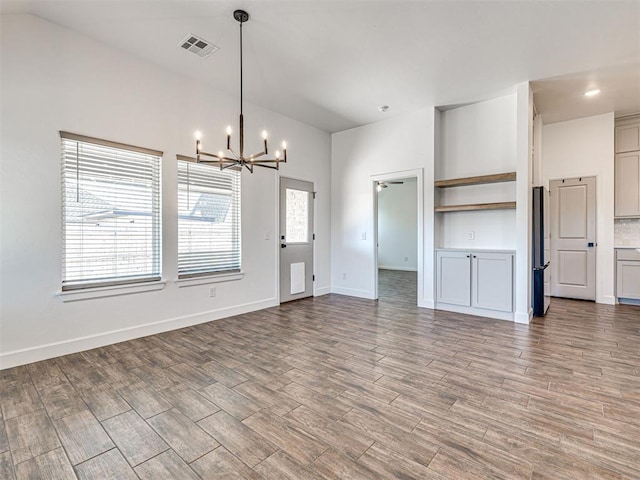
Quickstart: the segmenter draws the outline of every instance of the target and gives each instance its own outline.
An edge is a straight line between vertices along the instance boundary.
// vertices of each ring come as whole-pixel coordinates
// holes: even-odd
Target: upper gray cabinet
[[[620,120],[615,130],[615,144],[616,148],[615,163],[615,217],[640,217],[640,117]]]
[[[639,122],[617,126],[615,130],[615,149],[616,153],[622,153],[640,150],[640,120]]]
[[[640,217],[640,150],[633,152],[616,154],[615,161],[615,217]]]

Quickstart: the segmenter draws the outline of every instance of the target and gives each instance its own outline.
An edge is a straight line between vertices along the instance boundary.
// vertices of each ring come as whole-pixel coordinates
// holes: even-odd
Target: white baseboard
[[[418,306],[422,308],[433,309],[435,309],[435,304],[434,300],[425,299],[418,301]]]
[[[403,267],[392,266],[388,266],[378,265],[378,269],[390,270],[407,271],[417,272],[417,268]]]
[[[278,302],[276,298],[272,298],[251,303],[174,318],[84,337],[7,352],[0,354],[0,370],[87,350],[146,336],[195,325],[232,316],[277,306]]]
[[[531,309],[527,312],[515,312],[513,321],[516,323],[525,324],[530,324],[533,318],[533,310]]]
[[[605,296],[597,300],[597,303],[611,305],[615,305],[616,303],[616,297],[612,296]]]
[[[327,286],[325,287],[320,287],[315,290],[314,295],[316,297],[332,293],[331,288],[332,287]]]
[[[355,289],[340,287],[335,287],[335,286],[331,288],[331,292],[337,294],[355,297],[360,298],[370,299],[374,299],[374,298],[371,292],[364,290]]]

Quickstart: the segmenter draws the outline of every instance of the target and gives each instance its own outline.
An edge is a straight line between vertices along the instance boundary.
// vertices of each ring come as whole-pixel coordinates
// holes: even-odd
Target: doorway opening
[[[378,176],[373,178],[374,197],[375,267],[375,296],[380,302],[411,306],[417,306],[420,302],[422,287],[422,230],[421,171],[410,171]]]

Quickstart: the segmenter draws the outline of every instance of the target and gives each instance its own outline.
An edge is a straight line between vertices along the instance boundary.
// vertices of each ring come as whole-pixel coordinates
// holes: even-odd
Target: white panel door
[[[436,255],[437,269],[437,302],[456,305],[467,306],[471,306],[471,264],[469,252],[455,251],[438,251]]]
[[[550,182],[551,210],[551,283],[553,296],[580,299],[595,300],[596,271],[595,266],[596,236],[596,206],[595,177],[583,177],[579,178],[558,180]]]
[[[501,253],[488,253],[472,252],[472,306],[474,307],[509,312],[513,312],[513,255]]]
[[[280,182],[280,303],[312,296],[313,294],[313,243],[314,239],[313,226],[314,203],[313,183],[281,177]]]

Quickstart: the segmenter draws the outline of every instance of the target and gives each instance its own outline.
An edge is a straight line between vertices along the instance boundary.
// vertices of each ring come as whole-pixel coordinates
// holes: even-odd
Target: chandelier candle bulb
[[[268,153],[267,140],[267,131],[265,130],[263,130],[262,135],[264,147],[264,154],[266,154]]]

